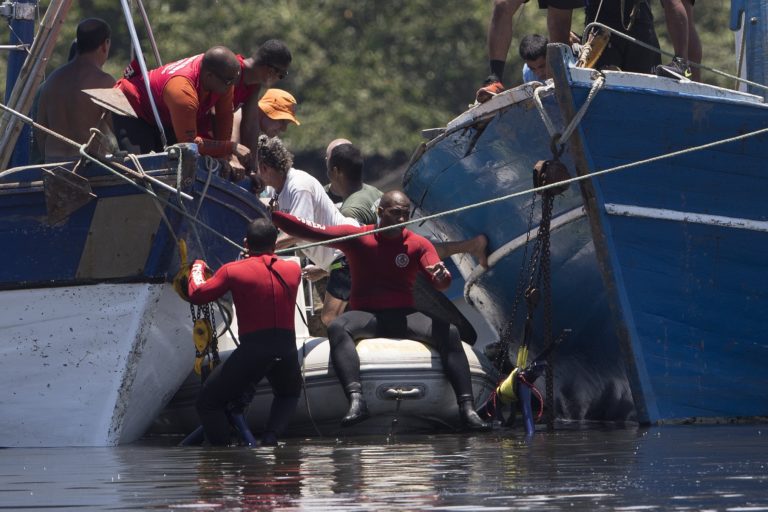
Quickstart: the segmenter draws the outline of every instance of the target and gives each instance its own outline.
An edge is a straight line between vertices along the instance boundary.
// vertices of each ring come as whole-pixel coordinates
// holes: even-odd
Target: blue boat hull
[[[768,135],[764,134],[607,174],[582,182],[603,275],[620,329],[640,421],[651,423],[700,420],[713,421],[738,418],[768,416],[768,378],[763,368],[768,358],[765,312],[768,308],[768,270],[763,259],[768,252],[768,215],[764,206],[768,190]],[[681,84],[661,90],[631,85],[610,74],[607,81],[588,108],[571,143],[582,175],[768,128],[768,105],[697,84]],[[574,113],[583,106],[591,81],[562,65],[555,79],[558,88],[566,92],[558,97],[564,111]]]
[[[555,200],[551,235],[553,331],[556,336],[567,328],[570,332],[555,353],[555,413],[558,418],[569,420],[610,420],[621,421],[634,419],[634,407],[595,254],[588,221],[582,210],[582,197],[575,184]],[[520,96],[505,103],[502,97],[492,100],[500,105],[487,104],[488,115],[450,125],[444,134],[431,141],[414,156],[404,179],[404,188],[422,217],[526,190],[532,187],[532,168],[537,160],[550,158],[550,137],[532,100],[523,88],[505,93]],[[525,239],[529,229],[538,227],[540,216],[539,199],[534,209],[533,226],[529,225],[533,195],[524,195],[428,221],[444,240],[461,240],[483,233],[488,237],[493,266],[483,273],[458,263],[466,280],[465,296],[499,332],[512,320],[514,328],[513,356],[521,336],[526,302],[521,301],[512,319],[516,293],[520,295],[521,266],[531,255],[532,243],[526,248]],[[534,338],[531,343],[531,354],[535,355],[544,349],[541,305],[536,309]],[[554,97],[544,97],[544,105],[554,122],[561,124]],[[574,163],[564,154],[564,161],[571,169]],[[527,283],[529,275],[522,278]]]

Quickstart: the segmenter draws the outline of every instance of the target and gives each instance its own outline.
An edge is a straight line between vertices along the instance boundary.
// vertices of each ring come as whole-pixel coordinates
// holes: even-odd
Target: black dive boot
[[[457,398],[459,409],[459,414],[462,425],[465,430],[472,431],[487,431],[492,429],[492,424],[484,422],[476,412],[474,406],[474,399],[472,395],[459,395]]]
[[[368,418],[370,415],[364,398],[362,392],[362,388],[361,384],[357,382],[353,382],[346,386],[345,390],[349,400],[349,409],[346,415],[342,418],[341,423],[342,426],[350,426],[358,423]]]
[[[269,419],[260,440],[260,446],[277,446],[278,437],[282,434],[293,416],[299,401],[299,396],[283,396],[275,395],[272,402]]]

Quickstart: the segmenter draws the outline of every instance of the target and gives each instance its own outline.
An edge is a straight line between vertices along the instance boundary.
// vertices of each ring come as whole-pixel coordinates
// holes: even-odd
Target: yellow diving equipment
[[[195,373],[199,375],[201,374],[203,361],[209,354],[209,350],[210,344],[213,338],[213,332],[210,320],[206,318],[199,318],[195,320],[193,328],[193,339],[196,350],[196,354],[194,368]],[[210,366],[211,370],[213,367],[213,361],[211,361]]]
[[[519,373],[519,368],[515,368],[509,375],[496,389],[496,393],[502,403],[507,404],[517,401],[517,395],[515,389],[516,380]]]
[[[186,243],[184,239],[179,239],[178,244],[180,256],[180,268],[173,280],[173,287],[177,294],[184,300],[188,302],[188,292],[187,287],[190,265],[188,264],[187,249]]]

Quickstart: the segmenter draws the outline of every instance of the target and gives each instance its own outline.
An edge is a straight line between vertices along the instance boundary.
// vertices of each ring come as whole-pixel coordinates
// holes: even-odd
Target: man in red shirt
[[[234,85],[240,77],[240,62],[232,51],[222,46],[214,46],[203,54],[186,58],[149,71],[148,76],[151,93],[169,144],[180,142],[194,142],[198,144],[200,154],[221,158],[235,158],[245,165],[249,164],[250,150],[243,145],[231,141],[233,118],[233,95]],[[122,116],[114,116],[115,133],[122,148],[144,152],[163,150],[147,90],[142,76],[133,63],[126,69],[125,76],[114,85],[124,93],[139,119]],[[215,107],[215,119],[212,139],[200,129],[205,117]],[[244,167],[236,165],[237,170],[244,175]]]
[[[359,357],[355,349],[355,341],[366,338],[379,337],[408,338],[435,345],[439,352],[444,370],[456,394],[461,422],[467,429],[484,430],[491,427],[480,419],[475,410],[468,362],[456,327],[437,318],[431,317],[414,309],[413,286],[417,275],[420,271],[437,290],[445,290],[450,286],[451,277],[429,240],[404,228],[390,230],[333,243],[329,245],[343,251],[347,258],[352,278],[349,302],[350,310],[335,319],[328,328],[332,362],[338,377],[350,401],[349,411],[341,421],[343,426],[352,425],[366,419],[369,414],[362,392]],[[370,225],[358,227],[348,225],[324,226],[307,222],[282,212],[273,212],[273,222],[288,234],[305,240],[322,241],[348,235],[372,231],[376,226]],[[401,191],[391,191],[382,196],[377,212],[380,220],[379,227],[386,227],[405,222],[410,216],[410,201]]]
[[[194,261],[188,280],[189,300],[195,304],[204,304],[215,300],[230,291],[236,307],[240,344],[223,364],[215,368],[202,387],[197,400],[197,409],[207,440],[214,445],[226,445],[230,438],[230,425],[224,410],[228,403],[237,401],[266,375],[273,389],[274,397],[267,426],[261,440],[262,445],[275,445],[278,437],[292,416],[299,399],[301,388],[301,376],[295,340],[294,311],[301,271],[296,263],[279,259],[274,253],[277,231],[269,220],[261,218],[252,221],[248,228],[246,240],[247,258],[223,265],[210,279],[205,280],[206,263],[201,260]]]

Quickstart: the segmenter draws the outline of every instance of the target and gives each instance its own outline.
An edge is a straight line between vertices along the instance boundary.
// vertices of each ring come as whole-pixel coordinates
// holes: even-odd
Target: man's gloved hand
[[[476,101],[480,103],[486,102],[496,95],[504,91],[506,89],[496,75],[490,75],[484,83],[484,86],[479,89],[476,94]]]

